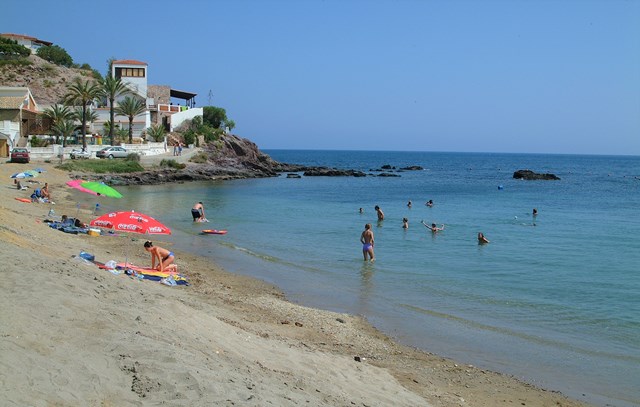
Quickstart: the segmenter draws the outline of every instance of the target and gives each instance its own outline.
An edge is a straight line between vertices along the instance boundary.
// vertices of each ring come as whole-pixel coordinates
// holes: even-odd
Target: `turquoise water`
[[[511,374],[531,383],[600,405],[631,406],[640,403],[640,157],[390,152],[286,151],[266,151],[281,162],[360,169],[366,171],[388,164],[398,167],[420,164],[425,171],[402,172],[400,178],[367,177],[357,178],[304,177],[300,179],[276,178],[121,188],[124,200],[104,202],[108,209],[134,209],[151,214],[172,228],[175,252],[190,250],[210,257],[230,271],[254,276],[280,286],[294,302],[326,309],[363,315],[379,328],[404,343],[485,368]],[[363,263],[359,238],[366,222],[374,224],[376,263]],[[524,168],[557,174],[562,181],[513,181],[512,172]],[[190,220],[190,205],[202,199],[211,223],[194,225]],[[422,220],[446,225],[446,230],[435,236],[418,223]],[[229,229],[226,236],[198,235],[202,228]],[[383,223],[376,222],[374,206],[379,205],[387,216]],[[479,247],[475,236],[481,230],[492,243]],[[403,216],[409,218],[409,230],[401,229]],[[423,205],[430,198],[436,203],[431,209]],[[534,207],[540,212],[535,219],[530,215]]]

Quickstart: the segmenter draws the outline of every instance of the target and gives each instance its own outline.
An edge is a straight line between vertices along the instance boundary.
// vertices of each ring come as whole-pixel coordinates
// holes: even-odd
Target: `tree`
[[[129,133],[130,132],[126,129],[122,128],[117,125],[115,126],[116,130],[116,137],[119,141],[121,140],[125,140]]]
[[[66,143],[66,139],[71,136],[76,127],[74,121],[69,119],[65,119],[58,122],[52,128],[56,133],[62,135],[62,146],[64,150]],[[65,154],[61,154],[61,161],[63,156]]]
[[[71,121],[74,115],[72,111],[67,106],[56,104],[44,110],[44,114],[51,122],[51,129],[54,133],[56,138],[56,145],[59,141],[59,137],[62,135],[56,130],[58,129],[57,125],[65,121]],[[64,138],[63,141],[64,144]]]
[[[228,127],[230,132],[235,126],[235,122],[232,120],[229,119],[225,120],[225,127]]]
[[[131,91],[125,83],[119,78],[114,78],[109,71],[109,74],[102,80],[100,82],[101,95],[108,99],[110,110],[110,122],[114,123],[115,109],[115,99],[119,96],[131,93]],[[111,144],[113,144],[113,128],[110,126],[109,133],[109,139]]]
[[[100,95],[100,89],[97,84],[88,80],[84,82],[77,76],[72,83],[68,86],[67,93],[64,98],[65,103],[82,107],[82,115],[81,119],[82,127],[82,138],[83,148],[87,148],[86,139],[87,105]]]
[[[25,58],[29,56],[32,52],[27,48],[17,43],[17,41],[8,38],[0,37],[0,57],[5,58]]]
[[[68,54],[66,50],[56,45],[46,46],[41,47],[36,51],[36,55],[46,60],[55,64],[60,65],[67,67],[73,67],[73,61],[72,57]]]
[[[137,98],[128,96],[120,102],[119,106],[115,108],[115,113],[120,115],[127,116],[129,120],[129,144],[133,144],[133,118],[145,112],[146,108],[146,104],[141,100]]]
[[[223,123],[227,120],[226,112],[227,111],[223,108],[212,106],[205,106],[203,109],[203,119],[204,123],[209,125],[214,128],[221,128]]]
[[[99,119],[99,115],[98,114],[95,110],[91,109],[89,109],[86,113],[86,117],[85,117],[87,124],[88,122],[93,133],[93,128],[92,124]],[[73,113],[73,118],[78,121],[82,121],[82,109],[78,108],[77,107]]]
[[[161,124],[155,124],[153,125],[147,129],[147,134],[151,137],[152,137],[154,141],[158,142],[162,140],[164,136],[165,132],[165,127]]]

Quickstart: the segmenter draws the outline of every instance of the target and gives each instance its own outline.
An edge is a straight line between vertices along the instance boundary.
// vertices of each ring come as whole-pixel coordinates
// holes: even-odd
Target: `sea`
[[[270,178],[121,187],[124,199],[103,201],[100,211],[132,209],[152,215],[172,229],[172,236],[158,238],[171,242],[179,264],[181,251],[204,255],[230,272],[256,277],[280,287],[292,302],[318,308],[360,315],[397,341],[468,364],[508,374],[545,389],[561,391],[567,396],[603,406],[640,406],[640,156],[619,156],[419,152],[268,150],[264,151],[279,162],[360,170],[373,175],[362,177],[316,177],[286,178],[286,174]],[[375,263],[364,262],[360,237],[366,223],[371,223],[375,238]],[[513,172],[520,169],[557,174],[559,181],[528,181],[512,179]],[[209,223],[192,223],[190,209],[196,201],[203,201]],[[201,229],[227,229],[227,235],[201,235]],[[420,223],[445,225],[445,230],[434,234]],[[377,170],[387,164],[396,177],[380,177]],[[386,215],[384,222],[377,221],[374,206],[378,205]],[[477,232],[482,232],[491,243],[478,245]],[[409,229],[402,229],[402,218],[408,218]],[[422,170],[400,170],[410,166],[421,166]],[[424,204],[433,199],[432,208]]]

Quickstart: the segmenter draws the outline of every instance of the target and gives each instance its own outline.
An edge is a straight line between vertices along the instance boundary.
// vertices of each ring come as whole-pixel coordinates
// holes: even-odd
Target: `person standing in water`
[[[375,208],[377,215],[378,221],[380,221],[384,220],[384,214],[378,205],[376,205]]]
[[[203,203],[201,202],[197,202],[193,207],[191,211],[192,216],[194,222],[201,222],[206,221],[205,213]]]
[[[432,223],[431,226],[427,225],[423,220],[421,222],[425,227],[429,229],[434,233],[436,233],[444,230],[445,226],[443,223],[441,226],[441,228],[438,228],[435,223]]]
[[[360,240],[363,245],[362,249],[363,253],[364,261],[370,260],[371,262],[375,261],[374,250],[374,235],[371,229],[371,224],[367,223],[365,226],[365,230],[362,232]]]
[[[404,229],[408,229],[409,227],[408,220],[405,216],[405,218],[403,218],[402,223],[402,228]]]

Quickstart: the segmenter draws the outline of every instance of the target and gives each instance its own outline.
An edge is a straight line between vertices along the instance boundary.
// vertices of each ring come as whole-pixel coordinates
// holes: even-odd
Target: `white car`
[[[79,150],[75,149],[70,152],[70,158],[73,159],[87,159],[91,157],[91,152],[84,150]]]
[[[113,146],[111,147],[106,147],[100,150],[96,153],[96,157],[101,158],[106,158],[110,159],[117,158],[126,158],[129,153],[127,150],[122,147]]]

